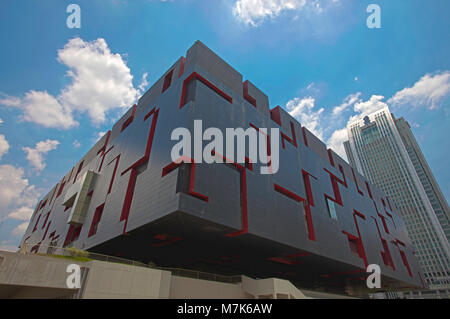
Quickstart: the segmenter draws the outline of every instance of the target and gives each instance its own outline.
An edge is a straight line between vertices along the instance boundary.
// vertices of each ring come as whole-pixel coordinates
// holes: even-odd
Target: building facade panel
[[[380,264],[384,285],[391,287],[417,287],[423,285],[419,267],[402,218],[384,194],[360,175],[285,111],[279,107],[266,111],[266,96],[251,84],[242,84],[242,76],[198,41],[188,52],[186,59],[179,59],[163,77],[149,90],[88,153],[61,182],[71,185],[88,171],[96,174],[95,184],[88,191],[89,202],[83,223],[68,224],[63,199],[69,187],[64,187],[59,197],[52,197],[53,189],[39,204],[21,243],[31,245],[33,252],[42,252],[40,245],[70,246],[168,266],[202,269],[231,274],[246,274],[257,277],[279,276],[300,285],[336,289],[365,288],[366,268],[368,264]],[[227,128],[280,129],[279,148],[271,144],[271,152],[279,154],[280,169],[272,174],[260,174],[261,163],[239,162],[207,164],[201,163],[193,150],[189,155],[195,163],[175,163],[171,157],[171,149],[178,141],[170,139],[175,128],[186,128],[194,136],[198,127],[196,120],[200,120],[204,130],[213,126],[223,132],[225,149]],[[42,231],[43,213],[51,211],[49,233]],[[215,157],[229,156],[216,151]],[[263,136],[263,141],[272,141]]]

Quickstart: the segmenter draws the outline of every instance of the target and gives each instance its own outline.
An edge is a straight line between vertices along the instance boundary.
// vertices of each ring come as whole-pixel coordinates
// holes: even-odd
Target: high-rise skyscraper
[[[450,216],[448,205],[414,137],[407,121],[402,118],[396,119],[387,107],[362,118],[349,123],[347,129],[349,140],[344,145],[350,164],[386,193],[398,207],[406,223],[408,232],[416,248],[416,253],[424,272],[426,282],[433,289],[439,290],[441,294],[448,294],[450,290],[450,248],[449,244],[450,226],[449,222]]]

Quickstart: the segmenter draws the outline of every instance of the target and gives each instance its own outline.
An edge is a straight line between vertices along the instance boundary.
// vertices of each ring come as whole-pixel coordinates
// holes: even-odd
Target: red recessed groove
[[[51,224],[51,220],[47,225],[47,227],[41,241],[45,240],[48,230]]]
[[[74,183],[76,182],[77,178],[83,167],[84,161],[85,160],[81,161],[81,162],[78,167],[78,169],[73,182]]]
[[[361,236],[357,219],[357,217],[359,217],[365,220],[366,218],[364,215],[356,210],[353,210],[354,213],[353,216],[354,221],[358,236],[353,235],[348,232],[344,230],[342,232],[347,236],[348,240],[356,244],[358,250],[358,254],[361,259],[363,259],[365,267],[367,268],[368,264],[368,262],[364,247]]]
[[[305,201],[305,199],[292,192],[285,188],[275,183],[274,186],[274,190],[292,199],[297,202],[301,202]]]
[[[150,128],[145,151],[144,156],[138,160],[132,165],[123,171],[120,176],[122,176],[131,170],[131,172],[125,196],[124,202],[121,213],[120,221],[125,221],[123,230],[123,234],[126,234],[126,230],[132,201],[136,182],[137,174],[137,168],[143,165],[149,161],[152,146],[156,127],[158,116],[159,110],[155,106],[144,118],[144,122],[151,116],[153,117]]]
[[[357,190],[360,195],[363,195],[363,192],[360,190],[356,176],[353,168],[351,168],[352,173],[353,177]]]
[[[109,139],[111,134],[111,130],[108,130],[106,139],[104,145],[99,150],[97,153],[98,156],[100,153],[104,154],[109,141]]]
[[[281,118],[280,111],[281,107],[279,105],[271,110],[270,111],[270,116],[272,120],[280,126],[281,126]]]
[[[242,222],[241,230],[232,233],[228,233],[226,236],[230,237],[234,237],[248,233],[248,222],[247,199],[247,186],[246,171],[247,169],[252,170],[252,166],[246,165],[243,166],[225,157],[225,156],[214,151],[210,154],[221,157],[223,161],[224,160],[226,164],[231,164],[230,167],[234,167],[239,171],[240,175],[240,183],[242,210],[241,208]],[[246,164],[250,164],[249,159],[245,157]]]
[[[132,108],[132,110],[131,114],[129,118],[123,122],[121,130],[121,132],[123,131],[133,122],[137,106],[135,103]]]
[[[393,261],[392,256],[389,249],[387,241],[383,238],[377,221],[375,217],[371,216],[372,219],[374,220],[380,240],[381,240],[384,251],[381,251],[382,258],[385,265],[392,267],[392,268],[395,272],[395,266]]]
[[[332,150],[330,149],[327,150],[328,153],[329,161],[331,165],[331,166],[335,167],[334,158],[333,160]]]
[[[46,226],[48,219],[50,215],[50,210],[46,215],[46,217],[43,224],[41,228],[44,229],[45,225]]]
[[[178,74],[178,78],[179,78],[183,75],[185,66],[185,61],[186,61],[185,57],[181,57],[180,64],[179,72]]]
[[[37,219],[34,227],[32,232],[36,231],[37,227],[37,226],[42,215],[41,213],[38,217],[38,219]]]
[[[347,187],[346,183],[331,172],[325,168],[323,169],[328,173],[329,173],[334,195],[334,198],[326,194],[325,193],[325,197],[333,201],[343,207],[344,206],[342,200],[341,194],[339,188],[338,183],[343,185],[343,186]]]
[[[152,238],[156,239],[161,240],[163,241],[159,243],[154,243],[153,242],[152,247],[161,247],[169,245],[182,240],[184,239],[181,237],[175,236],[157,235],[156,235]]]
[[[107,195],[108,194],[112,193],[111,192],[115,177],[118,166],[120,159],[120,153],[118,156],[113,159],[109,164],[108,162],[108,166],[114,161],[116,162],[114,166],[113,174],[112,175],[108,189]]]
[[[170,70],[164,78],[163,86],[161,94],[162,93],[164,93],[170,86],[172,82],[173,73],[173,69],[171,70]]]
[[[179,109],[181,109],[185,104],[186,91],[187,85],[190,81],[195,79],[198,80],[207,86],[219,95],[230,103],[232,103],[232,98],[203,77],[196,72],[194,72],[186,78],[183,82],[182,92],[180,102]]]
[[[280,132],[282,145],[283,149],[285,149],[285,140],[292,144],[293,146],[297,148],[297,142],[294,125],[291,121],[290,124],[292,138],[287,136],[287,135],[282,132]]]
[[[271,156],[271,152],[270,135],[268,133],[264,132],[259,128],[253,124],[251,123],[248,124],[258,132],[266,136],[266,145],[267,155],[270,156]]]
[[[168,174],[172,171],[174,170],[184,163],[190,164],[191,171],[190,172],[190,181],[188,190],[188,194],[201,200],[207,202],[209,201],[209,197],[199,193],[194,190],[195,184],[195,177],[196,165],[193,159],[185,156],[183,156],[176,161],[169,164],[165,166],[162,170],[162,177],[166,176]]]
[[[373,198],[373,196],[369,185],[367,181],[365,181],[366,187],[369,194],[369,196],[372,200]]]
[[[302,169],[302,176],[306,192],[306,198],[307,200],[304,207],[305,207],[305,216],[307,224],[308,231],[308,235],[309,239],[314,241],[316,240],[314,227],[312,219],[311,206],[314,206],[314,200],[311,185],[310,177],[311,177],[317,180],[317,178]]]
[[[102,204],[96,208],[94,215],[89,231],[88,237],[90,237],[96,234],[97,233],[98,225],[102,216],[103,211],[104,209],[105,203]]]
[[[248,89],[248,80],[246,80],[243,84],[243,96],[245,100],[246,100],[255,107],[257,107],[256,103],[256,99],[250,95],[249,96]]]

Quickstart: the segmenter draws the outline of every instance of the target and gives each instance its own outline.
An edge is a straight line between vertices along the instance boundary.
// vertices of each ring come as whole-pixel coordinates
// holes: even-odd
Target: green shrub
[[[69,247],[71,248],[67,248],[66,251],[69,255],[69,256],[76,257],[80,257],[85,258],[89,257],[89,252],[84,250],[73,247]]]

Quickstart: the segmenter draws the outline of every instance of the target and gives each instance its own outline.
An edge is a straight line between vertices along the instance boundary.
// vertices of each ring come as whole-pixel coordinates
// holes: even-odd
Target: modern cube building
[[[125,114],[60,181],[37,205],[21,244],[35,253],[57,252],[60,247],[75,247],[95,253],[118,256],[146,263],[153,262],[160,266],[192,269],[226,275],[244,275],[254,278],[284,278],[300,287],[337,292],[355,292],[366,288],[366,267],[370,264],[380,265],[383,289],[410,289],[424,286],[421,271],[403,219],[390,198],[374,186],[279,106],[270,110],[268,97],[251,82],[243,80],[242,75],[200,42],[196,42]],[[265,139],[262,128],[280,128],[279,169],[275,174],[262,175],[259,169],[262,164],[248,160],[243,163],[180,163],[172,161],[171,150],[176,141],[171,140],[171,132],[177,128],[186,128],[193,132],[194,120],[202,120],[203,128],[253,128]]]
[[[349,123],[347,128],[349,141],[344,144],[349,160],[354,167],[387,194],[399,209],[406,223],[407,229],[413,243],[417,250],[416,254],[424,271],[424,280],[441,295],[450,296],[450,256],[449,235],[450,227],[449,223],[450,215],[448,205],[418,145],[411,131],[409,124],[402,118],[396,119],[387,107],[370,114],[363,119]]]

